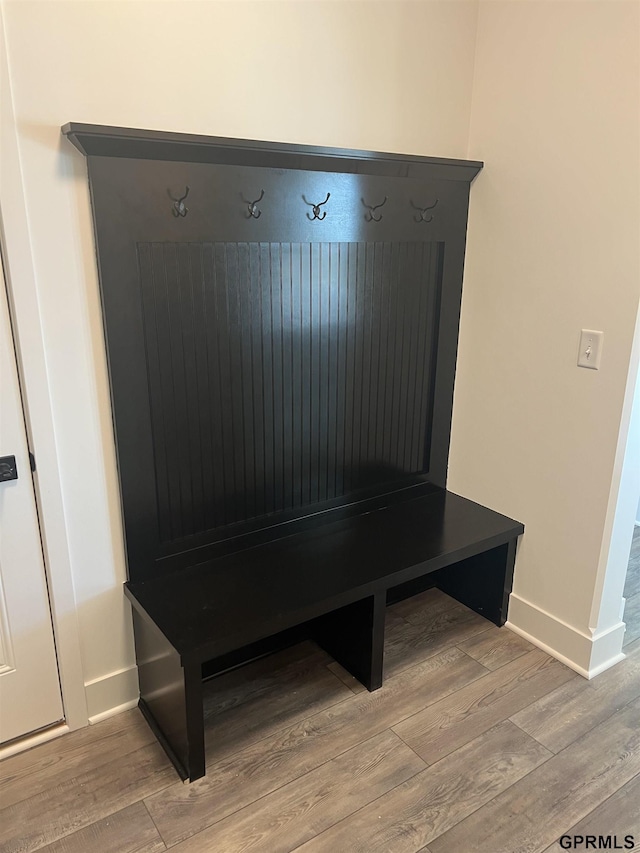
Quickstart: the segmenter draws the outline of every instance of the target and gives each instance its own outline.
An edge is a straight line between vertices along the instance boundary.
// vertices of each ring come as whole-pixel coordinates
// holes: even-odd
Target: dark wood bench
[[[371,691],[382,686],[385,613],[387,603],[433,585],[498,625],[505,623],[517,541],[524,525],[440,488],[432,487],[426,495],[388,497],[382,506],[359,515],[328,523],[153,580],[126,583],[126,593],[133,605],[141,695],[140,707],[182,777],[194,781],[205,773],[202,691],[203,663],[228,659],[229,655],[296,626],[305,625],[310,636]]]

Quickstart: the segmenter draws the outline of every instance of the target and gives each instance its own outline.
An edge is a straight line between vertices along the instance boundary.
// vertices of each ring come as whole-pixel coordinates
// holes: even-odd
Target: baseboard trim
[[[550,613],[525,600],[513,592],[510,599],[509,616],[507,627],[589,680],[624,659],[625,655],[621,650],[626,625],[621,621],[603,630],[589,634],[577,629]]]
[[[93,725],[118,714],[131,709],[138,707],[138,699],[133,699],[122,704],[108,709],[104,711],[89,717],[89,725]]]
[[[57,738],[69,732],[70,730],[69,726],[63,722],[36,733],[15,740],[3,747],[0,747],[0,760],[10,757]]]
[[[138,675],[136,665],[113,672],[85,684],[89,724],[94,724],[114,715],[137,706],[139,697]]]
[[[593,678],[621,661],[625,659],[626,655],[622,652],[618,653],[620,654],[615,655],[606,661],[595,667],[590,670],[589,678]]]

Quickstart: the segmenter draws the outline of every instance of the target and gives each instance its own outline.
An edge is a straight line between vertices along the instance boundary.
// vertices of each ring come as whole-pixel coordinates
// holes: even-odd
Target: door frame
[[[628,568],[628,561],[637,514],[640,493],[640,306],[639,302],[625,392],[612,479],[598,570],[597,581],[589,626],[593,634],[606,633],[608,625],[615,625],[616,619],[623,622],[625,601],[624,589]],[[623,648],[624,636],[619,636],[620,649],[617,645],[610,650],[612,655],[618,652],[620,659],[625,656]]]
[[[52,403],[47,375],[47,357],[38,299],[30,231],[23,190],[21,166],[9,74],[2,5],[0,6],[0,77],[0,148],[2,159],[0,166],[0,229],[10,312],[16,348],[16,358],[22,391],[28,440],[35,453],[37,468],[34,481],[57,654],[63,705],[66,724],[51,732],[55,734],[87,726],[88,716],[81,653],[81,640],[66,527],[59,463],[56,447]],[[28,745],[46,739],[46,732],[33,737]],[[17,745],[25,749],[29,736]]]

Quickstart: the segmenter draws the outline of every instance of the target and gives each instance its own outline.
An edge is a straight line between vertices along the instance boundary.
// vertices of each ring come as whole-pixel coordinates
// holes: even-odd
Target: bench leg
[[[140,699],[139,706],[148,723],[182,778],[193,781],[205,775],[204,735],[201,664],[197,663],[182,665],[178,654],[152,621],[134,608],[134,628],[140,687]]]
[[[317,620],[314,631],[314,637],[318,644],[371,692],[382,686],[383,668],[384,630],[386,599],[385,594],[377,594],[329,613]]]
[[[442,591],[499,626],[503,626],[507,618],[509,599],[512,587],[517,538],[507,543],[450,566],[437,572],[436,586]]]

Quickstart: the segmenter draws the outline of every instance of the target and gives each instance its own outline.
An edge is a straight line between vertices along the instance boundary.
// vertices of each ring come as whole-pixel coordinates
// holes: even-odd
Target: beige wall
[[[230,2],[86,2],[5,0],[4,7],[11,80],[39,307],[42,318],[66,526],[78,613],[89,714],[94,717],[135,697],[135,671],[129,619],[121,589],[124,572],[107,385],[84,159],[59,134],[62,123],[74,121],[458,157],[466,155],[471,100],[477,2]],[[15,288],[23,280],[18,269],[12,277]]]
[[[468,156],[487,161],[473,188],[451,455],[450,488],[519,518],[527,527],[519,553],[510,620],[586,670],[605,662],[590,656],[597,621],[592,611],[640,289],[639,151],[640,81],[639,54],[639,2],[481,0]],[[575,366],[580,328],[601,329],[605,334],[602,367],[598,372]],[[612,640],[620,609],[613,620],[596,628]]]

